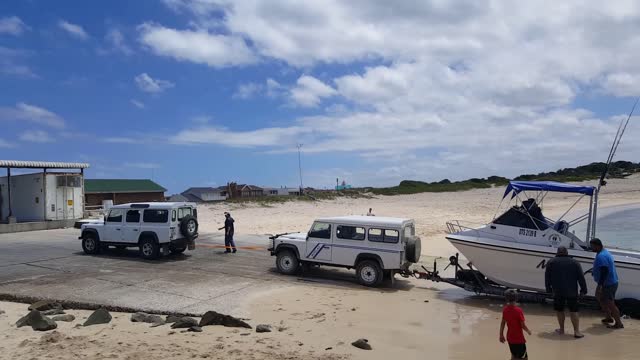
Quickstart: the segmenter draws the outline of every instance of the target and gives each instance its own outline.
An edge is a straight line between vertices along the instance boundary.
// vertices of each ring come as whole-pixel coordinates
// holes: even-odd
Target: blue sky
[[[191,186],[221,185],[233,180],[267,186],[298,185],[296,143],[303,143],[303,172],[305,185],[330,188],[338,177],[356,185],[394,185],[402,179],[438,180],[497,175],[510,176],[603,160],[619,119],[631,108],[640,78],[640,67],[636,61],[640,46],[640,9],[633,3],[568,2],[562,7],[551,2],[517,7],[508,2],[458,1],[383,2],[369,1],[308,3],[208,0],[116,1],[112,2],[9,0],[0,5],[0,158],[10,159],[90,162],[89,178],[153,178],[174,193]],[[619,157],[638,162],[639,147],[631,140],[621,145]],[[639,135],[632,122],[626,140]]]

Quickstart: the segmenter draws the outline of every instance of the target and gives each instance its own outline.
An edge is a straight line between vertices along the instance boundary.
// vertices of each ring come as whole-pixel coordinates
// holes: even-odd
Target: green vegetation
[[[330,200],[342,197],[355,198],[369,198],[375,195],[390,195],[413,194],[425,192],[451,192],[500,186],[505,186],[510,182],[508,178],[497,176],[491,176],[487,178],[473,178],[461,181],[451,181],[447,178],[437,182],[427,182],[411,180],[403,180],[398,186],[383,188],[356,188],[337,191],[333,190],[315,190],[307,189],[304,196],[266,196],[255,198],[244,198],[230,199],[226,201],[242,206],[249,203],[257,204],[266,207],[289,201],[303,201]],[[599,179],[606,165],[599,162],[572,168],[566,168],[551,172],[545,172],[537,174],[527,174],[518,176],[513,180],[530,181],[534,180],[543,181],[575,182]],[[640,164],[626,161],[618,161],[611,164],[608,177],[621,178],[640,171]]]
[[[385,195],[414,194],[424,192],[448,192],[461,191],[482,188],[489,188],[493,186],[503,186],[507,184],[509,179],[498,176],[491,176],[487,178],[474,178],[462,181],[452,182],[447,179],[437,182],[427,182],[408,180],[402,181],[398,186],[385,188],[372,188],[367,190],[374,194]],[[545,172],[537,174],[526,174],[517,177],[513,180],[530,181],[534,180],[543,181],[576,182],[582,181],[598,179],[601,175],[605,168],[606,164],[599,162],[572,168],[561,169],[553,172]],[[612,163],[609,170],[609,177],[624,177],[636,172],[640,172],[640,163],[636,163],[625,161],[618,161]]]

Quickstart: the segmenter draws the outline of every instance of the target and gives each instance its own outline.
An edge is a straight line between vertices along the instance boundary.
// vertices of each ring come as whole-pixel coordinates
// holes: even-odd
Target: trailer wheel
[[[92,255],[97,254],[100,252],[101,247],[100,243],[95,235],[90,233],[88,233],[83,236],[82,242],[82,246],[83,250],[86,254]]]
[[[371,260],[364,260],[357,264],[356,273],[358,280],[362,285],[370,287],[375,287],[381,284],[384,278],[383,271],[377,261]]]
[[[278,252],[276,260],[276,264],[278,271],[284,274],[288,275],[292,275],[298,272],[299,264],[299,260],[293,252],[289,250],[283,250]]]

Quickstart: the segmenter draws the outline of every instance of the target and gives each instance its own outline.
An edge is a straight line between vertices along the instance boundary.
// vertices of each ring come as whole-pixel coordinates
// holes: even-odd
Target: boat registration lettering
[[[524,229],[519,229],[519,235],[526,236],[536,237],[537,236],[537,232],[536,230]]]

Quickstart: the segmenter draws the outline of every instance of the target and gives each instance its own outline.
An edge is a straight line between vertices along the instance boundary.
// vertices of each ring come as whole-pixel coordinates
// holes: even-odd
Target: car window
[[[384,238],[383,235],[383,231],[382,229],[370,228],[368,232],[368,240],[372,242],[383,242]]]
[[[197,218],[197,209],[195,208],[192,209],[192,214],[194,218]]]
[[[178,221],[181,221],[185,216],[190,215],[191,215],[191,208],[187,207],[182,207],[178,209]]]
[[[314,223],[309,233],[309,237],[315,238],[330,239],[331,237],[331,225],[326,223]]]
[[[168,220],[168,210],[161,210],[152,209],[144,211],[143,220],[146,223],[166,223]]]
[[[140,221],[140,210],[128,210],[126,214],[126,220],[124,220],[128,223],[139,223]]]
[[[384,232],[384,240],[382,240],[386,243],[397,243],[399,240],[399,233],[397,230],[393,230],[385,229]]]
[[[172,221],[174,221],[175,223],[176,219],[176,210],[172,210]]]
[[[365,229],[361,227],[347,226],[343,225],[339,225],[336,229],[336,236],[341,239],[354,240],[365,240]]]
[[[107,218],[107,222],[117,223],[121,223],[122,222],[124,210],[122,209],[112,209],[109,213],[108,217]]]
[[[415,230],[414,225],[409,225],[404,228],[404,235],[403,235],[405,239],[411,236],[414,236],[415,234]]]

